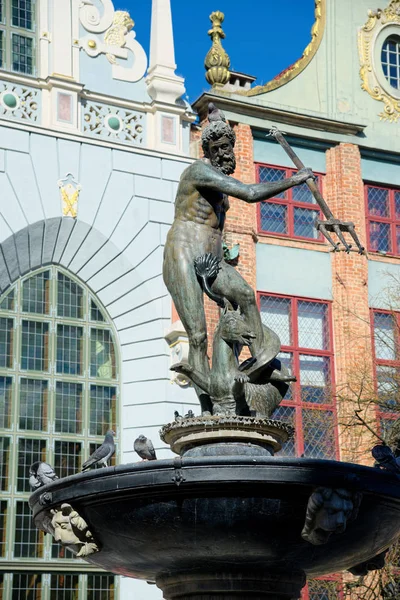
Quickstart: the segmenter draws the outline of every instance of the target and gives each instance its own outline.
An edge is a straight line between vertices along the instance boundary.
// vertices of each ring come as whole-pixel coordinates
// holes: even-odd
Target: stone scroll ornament
[[[320,487],[313,492],[308,501],[305,524],[301,533],[302,538],[314,545],[322,545],[328,543],[330,538],[334,534],[339,534],[344,532],[348,523],[357,517],[359,508],[362,498],[362,494],[344,489],[336,489]]]
[[[47,525],[48,532],[51,533],[56,541],[69,548],[77,557],[84,558],[100,550],[93,537],[86,522],[70,504],[64,503],[60,508],[51,510],[51,521]]]
[[[133,30],[134,22],[126,11],[115,11],[111,0],[100,0],[102,5],[102,15],[93,0],[82,0],[80,7],[80,23],[89,34],[80,38],[79,45],[90,57],[94,58],[101,54],[105,54],[107,59],[112,64],[112,78],[130,82],[136,82],[143,78],[147,67],[147,57],[143,48],[135,39],[136,34]]]

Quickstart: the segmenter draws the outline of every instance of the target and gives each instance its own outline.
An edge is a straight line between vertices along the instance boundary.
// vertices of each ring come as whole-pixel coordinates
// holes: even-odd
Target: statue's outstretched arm
[[[195,187],[200,191],[205,189],[223,193],[227,195],[235,197],[250,203],[257,202],[271,198],[284,191],[294,186],[302,183],[311,177],[315,177],[310,169],[302,169],[292,176],[283,180],[272,182],[253,184],[245,184],[234,178],[223,174],[210,166],[203,163],[199,165],[196,169]]]

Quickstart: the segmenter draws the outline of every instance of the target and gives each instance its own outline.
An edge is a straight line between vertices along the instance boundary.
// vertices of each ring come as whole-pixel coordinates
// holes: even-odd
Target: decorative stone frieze
[[[40,99],[41,101],[40,91],[34,88],[4,81],[0,81],[0,117],[15,120],[21,120],[36,123],[39,121],[40,111]]]
[[[145,139],[145,113],[115,107],[95,102],[85,101],[83,108],[82,123],[83,133],[94,137],[123,142],[127,142],[142,145]]]

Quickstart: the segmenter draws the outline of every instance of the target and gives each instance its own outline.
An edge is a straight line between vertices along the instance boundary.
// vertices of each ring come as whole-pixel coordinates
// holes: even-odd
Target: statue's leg
[[[181,255],[180,261],[170,262],[167,277],[164,269],[164,278],[181,321],[188,335],[189,347],[189,355],[188,360],[192,367],[208,377],[210,370],[207,354],[207,331],[204,307],[203,292],[199,283],[192,264],[184,260]],[[211,401],[209,395],[202,390],[198,386],[194,385],[197,394],[201,405],[202,413],[211,411]]]
[[[265,338],[265,333],[258,308],[254,291],[251,287],[234,267],[224,262],[221,262],[221,269],[216,279],[212,285],[212,290],[218,294],[224,296],[233,304],[238,304],[250,328],[256,336],[256,337],[250,348],[252,355],[257,358],[257,363],[254,368],[260,368],[269,363],[276,355],[276,344],[269,344],[269,340]]]

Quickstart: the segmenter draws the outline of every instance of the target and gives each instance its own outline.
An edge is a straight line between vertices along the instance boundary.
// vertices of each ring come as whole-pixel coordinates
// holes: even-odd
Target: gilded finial
[[[209,17],[212,23],[212,27],[208,32],[212,40],[212,46],[205,58],[206,78],[209,84],[214,87],[221,87],[227,83],[228,83],[230,75],[229,71],[230,63],[230,58],[223,48],[220,40],[225,38],[225,34],[222,29],[221,25],[224,19],[224,14],[220,11],[215,11]]]

